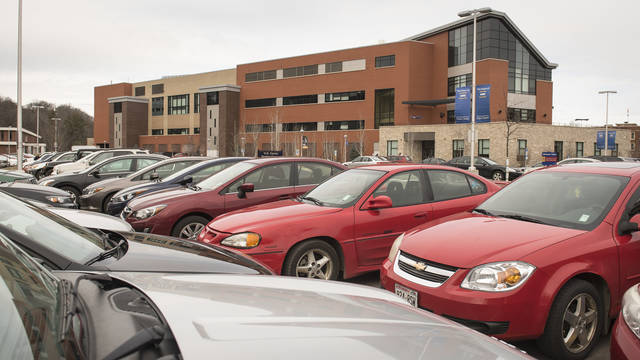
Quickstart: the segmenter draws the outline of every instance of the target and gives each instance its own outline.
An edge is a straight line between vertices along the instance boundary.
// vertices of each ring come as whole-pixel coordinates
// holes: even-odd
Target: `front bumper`
[[[102,211],[101,206],[97,203],[99,202],[96,196],[90,195],[81,195],[78,200],[79,205],[81,209],[96,211]]]
[[[107,214],[115,216],[119,216],[126,206],[128,202],[114,202],[113,199],[108,203],[107,208]]]
[[[640,339],[630,330],[622,316],[622,313],[620,313],[612,330],[610,349],[610,355],[612,360],[619,360],[636,359],[640,353]]]
[[[523,286],[512,291],[499,293],[469,290],[459,286],[470,269],[458,269],[452,276],[436,287],[429,287],[410,281],[399,275],[394,270],[394,264],[386,259],[381,268],[380,274],[381,284],[384,289],[395,292],[395,284],[417,291],[418,295],[418,307],[440,315],[479,331],[499,338],[512,340],[537,338],[542,334],[546,320],[546,312],[545,307],[529,287]],[[530,282],[534,278],[526,280]]]

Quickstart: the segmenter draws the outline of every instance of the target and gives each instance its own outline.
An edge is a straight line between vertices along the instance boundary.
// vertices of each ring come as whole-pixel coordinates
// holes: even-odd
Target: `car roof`
[[[614,175],[631,177],[636,174],[640,174],[640,163],[636,162],[592,162],[588,163],[566,164],[559,166],[552,166],[535,171],[538,172],[544,172],[548,171],[555,172],[563,172],[586,173],[593,174]]]
[[[442,165],[432,164],[410,163],[404,163],[400,164],[395,164],[373,165],[366,165],[351,169],[349,170],[366,169],[379,170],[389,172],[398,172],[407,170],[420,169],[452,170],[455,171],[464,172],[464,170],[454,167]]]
[[[318,158],[308,157],[268,157],[264,158],[257,158],[248,160],[247,162],[258,164],[273,163],[289,161],[313,161],[317,162],[330,163],[336,165],[341,165],[341,164],[328,160]]]

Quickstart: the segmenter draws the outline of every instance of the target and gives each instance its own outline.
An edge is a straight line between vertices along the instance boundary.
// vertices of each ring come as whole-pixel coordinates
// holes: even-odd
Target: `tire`
[[[315,239],[306,241],[296,245],[289,252],[284,263],[282,273],[283,275],[299,277],[315,278],[329,280],[336,280],[340,271],[340,266],[339,257],[336,251],[331,245],[324,241]],[[309,257],[314,257],[310,261]]]
[[[201,230],[209,223],[208,219],[201,216],[193,215],[184,218],[177,223],[174,227],[171,236],[187,239],[195,240]]]
[[[63,186],[58,187],[58,189],[66,191],[72,193],[75,197],[75,202],[77,206],[79,202],[79,198],[81,194],[75,187],[67,185],[63,185]]]
[[[544,333],[537,341],[539,349],[544,353],[554,359],[568,359],[573,360],[584,359],[593,348],[599,339],[605,316],[600,295],[594,286],[587,281],[575,279],[569,282],[559,292],[550,310]],[[576,325],[572,325],[570,319],[574,319]],[[569,314],[573,316],[565,317]],[[577,306],[581,303],[582,307]]]
[[[112,193],[108,195],[103,199],[102,209],[102,213],[104,213],[106,214],[108,209],[108,205],[110,201],[115,194],[116,193]]]
[[[504,175],[502,171],[498,170],[497,170],[492,173],[492,179],[495,180],[504,180]]]

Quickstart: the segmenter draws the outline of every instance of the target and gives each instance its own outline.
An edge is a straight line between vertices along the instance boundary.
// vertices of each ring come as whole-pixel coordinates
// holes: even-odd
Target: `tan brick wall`
[[[529,156],[527,164],[534,164],[543,160],[541,152],[554,151],[554,141],[563,141],[564,158],[575,157],[576,151],[576,142],[584,142],[584,156],[594,155],[594,147],[597,131],[605,129],[594,127],[557,126],[545,124],[528,124],[520,123],[512,127],[512,134],[509,140],[509,164],[515,166],[521,165],[517,160],[518,144],[518,139],[526,139],[527,143]],[[470,155],[468,136],[470,125],[464,124],[442,125],[425,125],[384,127],[380,128],[380,155],[386,155],[386,145],[388,140],[398,140],[398,151],[410,156],[415,160],[419,160],[422,155],[422,143],[418,141],[404,141],[404,133],[410,133],[431,132],[435,133],[435,156],[448,160],[452,158],[452,145],[454,139],[465,139],[464,155]],[[503,165],[506,158],[506,140],[507,126],[503,121],[499,123],[486,123],[476,124],[477,139],[490,139],[489,157]],[[616,142],[619,146],[619,156],[632,157],[631,144],[631,134],[632,130],[610,127],[610,131],[616,130]],[[476,142],[476,156],[477,154],[477,140]]]

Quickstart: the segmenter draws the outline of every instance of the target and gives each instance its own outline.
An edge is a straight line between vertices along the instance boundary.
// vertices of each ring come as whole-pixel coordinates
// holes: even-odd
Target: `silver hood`
[[[110,275],[128,282],[137,287],[148,295],[166,319],[176,339],[184,359],[194,359],[212,357],[239,359],[285,359],[289,358],[320,359],[422,359],[516,359],[529,358],[522,352],[481,334],[424,311],[412,308],[392,293],[370,287],[327,281],[276,277],[225,275],[180,275],[137,273],[118,273]]]

